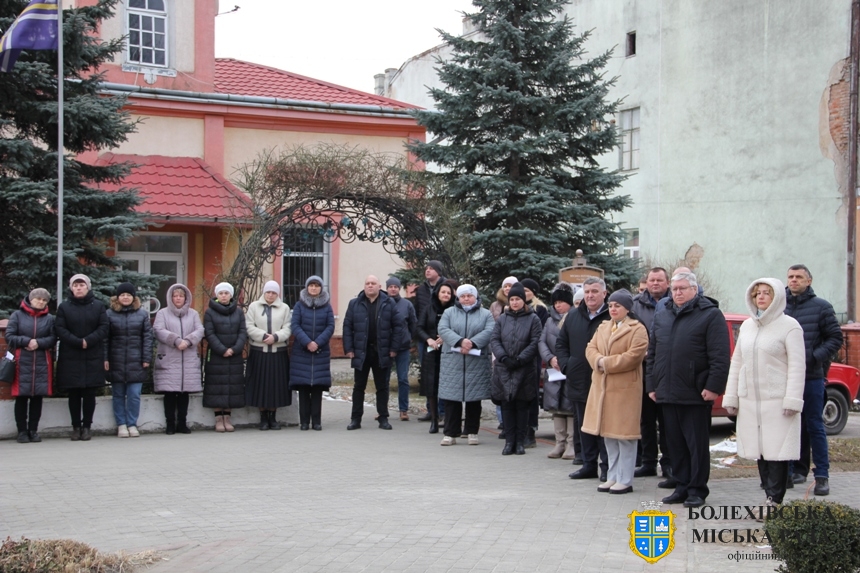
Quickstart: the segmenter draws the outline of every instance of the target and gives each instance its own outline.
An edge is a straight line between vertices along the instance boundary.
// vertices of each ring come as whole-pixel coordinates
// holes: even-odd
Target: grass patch
[[[103,553],[82,542],[70,540],[32,540],[22,537],[18,542],[7,537],[0,547],[0,571],[6,573],[129,573],[139,566],[152,564],[164,559],[153,550],[134,554],[118,553]]]

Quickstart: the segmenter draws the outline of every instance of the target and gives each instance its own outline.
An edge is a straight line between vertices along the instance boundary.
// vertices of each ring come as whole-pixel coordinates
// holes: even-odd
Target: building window
[[[623,256],[633,259],[638,259],[640,254],[639,239],[639,229],[627,229],[621,231],[624,235],[623,242]]]
[[[321,277],[323,281],[323,288],[327,290],[329,283],[329,274],[330,244],[323,239],[318,227],[293,226],[284,233],[283,242],[283,270],[282,274],[283,298],[290,306],[294,305],[308,278],[313,275]]]
[[[167,49],[167,14],[165,0],[128,0],[127,21],[128,25],[127,36],[127,62],[150,66],[164,67],[168,66]]]
[[[142,232],[122,242],[117,245],[117,256],[123,261],[122,268],[128,270],[150,275],[161,275],[165,277],[159,284],[154,297],[150,301],[150,311],[154,312],[167,304],[166,295],[168,287],[176,283],[185,283],[185,276],[187,252],[187,235],[183,233],[160,233]]]
[[[636,56],[636,31],[627,33],[626,44],[626,57]]]
[[[619,167],[623,171],[639,169],[640,127],[640,107],[620,112],[620,128],[621,134],[620,157],[620,163]]]

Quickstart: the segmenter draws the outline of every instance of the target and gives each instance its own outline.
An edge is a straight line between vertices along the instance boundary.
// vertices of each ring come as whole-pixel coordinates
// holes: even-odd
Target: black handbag
[[[10,383],[14,382],[15,373],[16,365],[14,360],[10,360],[5,356],[0,359],[0,381]]]

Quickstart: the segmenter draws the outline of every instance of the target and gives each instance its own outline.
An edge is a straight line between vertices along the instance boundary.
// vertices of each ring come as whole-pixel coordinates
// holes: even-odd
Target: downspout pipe
[[[860,0],[853,0],[851,12],[850,78],[849,89],[848,166],[848,205],[847,260],[847,317],[849,321],[856,321],[856,229],[857,207],[858,165],[858,102],[858,83],[860,83]]]

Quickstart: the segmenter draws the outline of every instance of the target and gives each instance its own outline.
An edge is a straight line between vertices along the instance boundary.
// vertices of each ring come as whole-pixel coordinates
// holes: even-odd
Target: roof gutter
[[[411,110],[391,108],[380,106],[349,104],[340,104],[269,97],[185,91],[146,87],[109,82],[103,82],[100,86],[102,92],[114,95],[132,95],[137,98],[235,106],[252,107],[260,107],[334,113],[342,114],[384,117],[403,119],[412,119]]]

